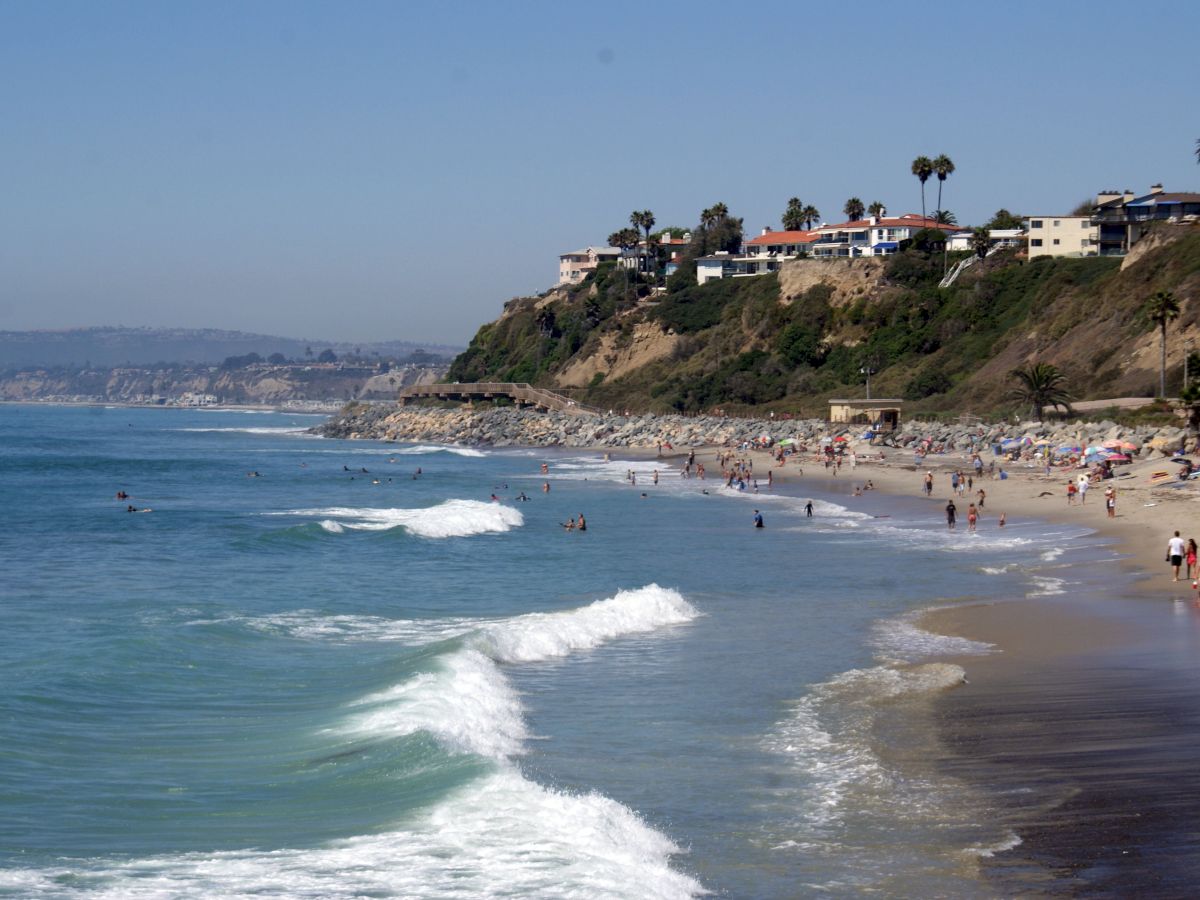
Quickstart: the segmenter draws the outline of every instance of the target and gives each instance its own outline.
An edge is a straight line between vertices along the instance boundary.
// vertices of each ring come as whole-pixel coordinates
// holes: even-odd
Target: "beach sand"
[[[1177,528],[1184,538],[1200,535],[1200,489],[1150,484],[1151,473],[1177,470],[1160,457],[1119,468],[1120,477],[1091,488],[1085,504],[1068,506],[1065,485],[1078,471],[1005,465],[1008,479],[975,481],[987,492],[978,530],[993,531],[1003,511],[1009,524],[1032,518],[1094,529],[1121,558],[1110,584],[1072,594],[959,605],[926,614],[923,628],[995,645],[997,653],[950,660],[964,667],[969,682],[938,699],[933,714],[941,749],[940,768],[988,793],[1016,840],[979,860],[984,880],[998,895],[1191,896],[1200,882],[1200,674],[1200,616],[1189,581],[1173,582],[1164,558],[1168,538]],[[845,465],[836,477],[811,455],[777,467],[768,453],[752,453],[760,490],[769,468],[775,481],[842,494],[846,505],[870,514],[881,501],[852,493],[869,479],[881,495],[908,496],[943,509],[950,494],[950,470],[970,470],[965,457],[948,457],[916,468],[910,454],[889,453],[888,460]],[[1109,483],[1118,487],[1116,518],[1106,517],[1103,490]],[[969,496],[956,500],[959,529],[964,529]],[[934,472],[933,496],[923,496],[924,472]]]

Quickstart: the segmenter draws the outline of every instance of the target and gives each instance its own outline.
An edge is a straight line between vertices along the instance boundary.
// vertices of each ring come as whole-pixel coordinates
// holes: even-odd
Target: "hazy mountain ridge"
[[[323,350],[331,348],[339,357],[350,354],[363,357],[404,358],[419,350],[448,360],[463,348],[424,342],[402,341],[353,342],[300,339],[216,329],[146,328],[115,326],[57,330],[0,331],[0,369],[36,366],[112,366],[166,363],[218,364],[229,357],[257,353],[265,358],[275,353],[300,361],[313,358]]]

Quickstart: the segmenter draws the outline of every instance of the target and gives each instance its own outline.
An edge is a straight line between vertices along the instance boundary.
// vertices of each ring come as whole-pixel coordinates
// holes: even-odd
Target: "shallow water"
[[[597,455],[325,441],[302,432],[320,419],[292,414],[0,406],[0,482],[10,503],[0,638],[0,892],[16,896],[147,895],[688,897],[706,892],[755,898],[870,889],[908,895],[985,894],[975,862],[1012,839],[979,791],[929,765],[928,704],[962,683],[963,671],[937,656],[990,649],[916,628],[914,613],[932,605],[1057,593],[1076,576],[1054,559],[1061,549],[1102,559],[1086,532],[1034,524],[947,534],[934,506],[881,497],[860,498],[815,495],[816,517],[804,517],[804,496],[726,491],[718,480],[687,480],[654,461],[605,461]],[[588,532],[566,532],[559,523],[584,512]],[[768,527],[750,527],[757,507]]]

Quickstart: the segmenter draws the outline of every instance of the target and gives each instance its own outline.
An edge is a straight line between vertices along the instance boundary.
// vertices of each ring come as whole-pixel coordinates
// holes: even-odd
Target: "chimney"
[[[1150,190],[1150,195],[1155,195],[1163,193],[1163,186],[1160,182],[1155,184],[1151,185]]]
[[[1121,198],[1121,193],[1111,189],[1100,191],[1097,197],[1097,205],[1103,205]]]
[[[1123,193],[1123,202],[1128,203],[1136,198],[1134,194],[1130,189],[1125,189]]]
[[[878,224],[878,220],[876,216],[873,215],[869,217],[868,222],[869,226],[873,227]]]
[[[771,229],[767,226],[764,226],[761,230],[760,236],[765,236],[770,233]]]

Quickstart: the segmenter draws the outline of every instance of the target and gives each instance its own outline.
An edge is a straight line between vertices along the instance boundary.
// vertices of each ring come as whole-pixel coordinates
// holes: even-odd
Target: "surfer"
[[[812,518],[814,513],[814,506],[812,500],[808,500],[805,506],[806,518]]]

